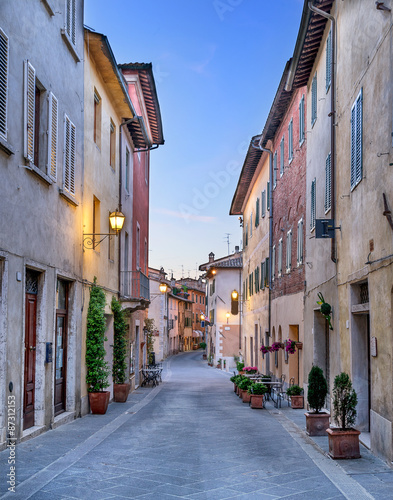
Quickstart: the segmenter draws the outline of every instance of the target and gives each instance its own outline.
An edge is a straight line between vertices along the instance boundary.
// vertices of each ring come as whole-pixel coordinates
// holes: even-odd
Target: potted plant
[[[239,361],[236,364],[237,369],[239,373],[239,374],[243,374],[244,363]]]
[[[248,389],[252,385],[252,381],[249,378],[243,377],[242,378],[238,385],[240,394],[239,395],[242,399],[243,403],[249,403],[250,401],[250,393],[248,393]]]
[[[246,374],[256,374],[258,371],[258,367],[256,367],[246,366],[248,367],[244,367],[243,370]]]
[[[105,360],[106,353],[104,343],[107,340],[105,336],[106,326],[106,322],[104,313],[105,309],[105,295],[102,289],[96,285],[96,276],[90,291],[90,297],[87,315],[86,348],[86,353],[85,357],[86,365],[86,382],[88,386],[89,400],[91,411],[96,414],[106,414],[110,396],[110,392],[103,390],[110,385],[108,381],[109,369],[108,364]]]
[[[206,349],[207,345],[205,342],[200,342],[199,345],[200,348],[204,350]],[[202,355],[202,357],[205,361],[207,359],[207,355],[205,351]]]
[[[238,387],[241,381],[244,377],[245,376],[240,375],[236,375],[234,378],[234,391],[236,394],[237,396],[239,393],[239,387]]]
[[[221,369],[221,366],[222,362],[221,358],[220,358],[217,363],[217,368]]]
[[[250,404],[251,408],[255,409],[259,409],[263,408],[263,403],[264,395],[268,390],[267,386],[261,383],[254,383],[249,387],[250,395]]]
[[[353,428],[356,418],[357,395],[352,386],[352,383],[347,373],[343,372],[334,378],[333,398],[333,417],[338,426],[337,428],[331,428],[327,429],[329,441],[329,454],[333,459],[354,458],[360,458],[359,441],[360,431]]]
[[[112,370],[112,375],[114,386],[114,402],[126,402],[130,388],[130,383],[126,381],[126,372],[127,368],[126,359],[127,352],[126,351],[127,346],[126,337],[126,322],[124,316],[125,312],[121,307],[121,303],[113,296],[111,304],[111,308],[113,313],[114,325],[113,361]]]
[[[213,366],[213,356],[211,353],[208,358],[208,364],[209,366]]]
[[[308,389],[307,398],[309,407],[313,409],[313,412],[305,412],[306,420],[306,431],[309,436],[319,436],[324,435],[329,426],[330,413],[324,412],[320,412],[324,406],[328,390],[327,386],[327,382],[324,376],[321,368],[317,366],[313,366],[310,371],[308,377]]]
[[[298,385],[291,385],[286,391],[286,395],[290,396],[291,402],[291,407],[294,409],[300,409],[304,408],[304,402],[303,389]]]

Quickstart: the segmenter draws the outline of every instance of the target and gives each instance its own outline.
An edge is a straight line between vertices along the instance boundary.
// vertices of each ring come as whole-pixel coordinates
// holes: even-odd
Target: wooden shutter
[[[310,228],[311,230],[315,228],[316,208],[316,180],[315,178],[312,182],[311,187],[311,203],[310,224]]]
[[[55,181],[57,180],[57,155],[58,133],[58,101],[54,94],[50,92],[49,97],[48,122],[48,160],[47,171],[50,177]]]
[[[324,206],[325,210],[325,213],[329,211],[331,207],[331,153],[329,153],[326,159],[325,170],[325,202]]]
[[[311,96],[311,122],[313,125],[317,118],[317,75],[316,73],[312,81]]]
[[[33,163],[34,161],[34,149],[35,127],[35,70],[29,61],[25,61],[24,64],[24,157]]]
[[[71,194],[75,196],[75,170],[76,138],[76,131],[75,126],[70,120],[66,114],[65,116],[65,138],[64,169],[64,189]]]
[[[351,109],[351,190],[362,180],[362,104],[363,98],[361,89]]]
[[[330,31],[327,38],[326,45],[326,90],[327,92],[329,88],[331,83],[331,75],[332,53],[332,32]]]
[[[261,265],[261,289],[264,289],[265,287],[265,271],[266,273],[265,266],[265,262],[262,262]]]
[[[259,223],[259,219],[260,207],[259,209],[260,201],[258,197],[256,200],[256,210],[255,223],[255,227],[258,227]]]
[[[266,190],[265,190],[263,191],[262,192],[262,217],[265,217],[265,214],[266,210],[265,212],[266,202]]]
[[[9,50],[9,40],[6,34],[0,29],[0,136],[6,139],[7,137],[7,109],[8,87],[8,72]]]
[[[76,0],[66,0],[66,31],[70,39],[75,46],[76,40]]]

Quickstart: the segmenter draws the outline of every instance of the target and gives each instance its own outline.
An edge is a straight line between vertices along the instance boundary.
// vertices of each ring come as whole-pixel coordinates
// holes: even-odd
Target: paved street
[[[124,498],[159,499],[187,498],[192,499],[316,499],[393,499],[393,470],[361,447],[362,459],[337,463],[326,456],[327,438],[309,439],[303,432],[303,411],[286,408],[278,410],[269,405],[265,410],[252,410],[235,395],[227,373],[207,366],[198,351],[179,355],[167,360],[162,384],[155,388],[140,388],[130,395],[127,404],[111,404],[106,415],[84,417],[17,446],[16,454],[18,486],[15,493],[6,493],[7,451],[1,452],[1,498],[51,500],[70,498],[99,500]]]

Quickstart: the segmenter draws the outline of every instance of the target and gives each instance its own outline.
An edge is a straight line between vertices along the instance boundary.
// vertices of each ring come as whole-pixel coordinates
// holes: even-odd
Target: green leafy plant
[[[106,353],[104,343],[107,339],[105,336],[106,326],[106,322],[104,313],[105,309],[105,295],[102,289],[96,285],[96,276],[90,291],[90,297],[87,315],[86,348],[86,353],[85,357],[87,373],[86,374],[86,382],[88,386],[88,392],[102,392],[105,388],[109,386],[108,378],[109,372],[109,368],[108,364],[105,360]]]
[[[114,321],[114,333],[113,354],[113,361],[112,372],[113,382],[117,384],[124,384],[126,380],[126,368],[127,370],[126,357],[127,353],[126,350],[127,346],[126,337],[126,328],[125,311],[121,308],[121,304],[113,295],[111,305]]]
[[[317,366],[313,366],[310,371],[308,377],[308,389],[307,398],[309,405],[314,411],[314,412],[319,414],[324,405],[328,390],[327,382],[324,376],[321,368]]]
[[[242,371],[244,367],[244,363],[239,361],[236,364],[236,366],[238,371]]]
[[[252,381],[246,377],[242,377],[242,378],[238,384],[239,389],[246,390],[252,385]]]
[[[318,295],[319,301],[317,301],[317,304],[320,305],[320,311],[321,313],[325,318],[328,322],[330,331],[331,330],[333,330],[333,327],[331,323],[331,316],[332,310],[331,305],[326,302],[325,301],[323,295],[319,291]]]
[[[254,383],[249,386],[248,391],[251,394],[257,395],[261,395],[265,394],[268,390],[268,387],[265,385],[261,383]]]
[[[286,394],[290,396],[297,396],[302,394],[303,392],[303,388],[302,388],[298,385],[292,385],[294,386],[290,386],[286,391]]]
[[[149,364],[151,364],[152,354],[154,346],[153,337],[153,333],[155,328],[154,319],[146,318],[144,319],[145,326],[144,330],[146,335],[147,355],[147,359]]]
[[[344,430],[353,427],[355,423],[357,413],[356,409],[357,403],[357,395],[352,386],[352,383],[347,373],[343,372],[334,378],[333,396],[333,416],[340,429]]]
[[[204,342],[200,342],[199,345],[200,348],[205,349],[206,349],[207,344]]]

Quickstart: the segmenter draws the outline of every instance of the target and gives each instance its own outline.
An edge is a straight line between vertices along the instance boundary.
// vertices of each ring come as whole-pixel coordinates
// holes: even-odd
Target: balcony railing
[[[127,298],[131,300],[145,300],[150,301],[150,295],[149,280],[147,276],[140,271],[121,271],[121,291],[123,298]]]

